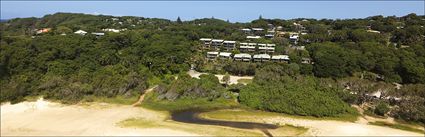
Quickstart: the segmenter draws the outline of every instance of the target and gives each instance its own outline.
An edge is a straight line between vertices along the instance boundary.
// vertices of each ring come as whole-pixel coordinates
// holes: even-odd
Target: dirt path
[[[230,84],[238,84],[238,80],[243,79],[253,79],[253,76],[238,76],[230,75],[229,85]],[[198,72],[194,70],[190,70],[186,73],[188,74],[192,77],[196,78],[200,78],[198,77],[203,74],[207,74],[209,73],[204,73]],[[222,78],[225,76],[223,75],[216,74],[218,75],[214,75],[221,81],[219,82],[222,82]]]
[[[140,96],[138,101],[133,104],[132,105],[132,106],[136,106],[141,104],[143,102],[145,95],[153,91],[157,86],[156,84],[154,87],[153,85],[153,87],[146,90],[145,91],[143,94],[143,95]]]
[[[162,121],[167,116],[157,112],[137,107],[100,103],[95,103],[75,105],[64,105],[57,103],[48,102],[41,99],[36,102],[24,102],[12,105],[10,104],[5,104],[1,105],[1,136],[21,136],[25,135],[40,136],[95,136],[151,136],[155,135],[166,136],[194,136],[195,134],[170,128],[157,127],[141,129],[131,128],[123,128],[118,126],[117,123],[123,120],[134,117]]]

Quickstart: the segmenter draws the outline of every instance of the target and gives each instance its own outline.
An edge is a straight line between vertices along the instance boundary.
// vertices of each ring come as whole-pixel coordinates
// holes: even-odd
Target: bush
[[[379,102],[376,106],[374,110],[374,113],[378,115],[383,116],[390,111],[390,109],[387,103],[383,102]]]
[[[271,66],[259,69],[254,79],[254,83],[246,86],[241,89],[239,99],[241,103],[249,107],[264,110],[283,113],[300,115],[321,117],[328,116],[337,116],[343,114],[352,114],[356,111],[338,97],[338,93],[341,92],[337,88],[329,86],[325,84],[321,85],[317,78],[312,77],[292,76],[293,75],[292,71],[283,69],[275,69]]]
[[[180,74],[177,79],[173,81],[168,85],[162,85],[158,88],[156,89],[159,94],[157,99],[165,99],[173,101],[178,99],[181,98],[193,98],[191,99],[200,98],[208,98],[209,100],[213,100],[222,97],[231,97],[227,94],[231,94],[228,92],[226,92],[225,88],[221,85],[217,77],[212,74],[205,75],[205,74],[201,75],[199,79],[190,77],[188,74]]]

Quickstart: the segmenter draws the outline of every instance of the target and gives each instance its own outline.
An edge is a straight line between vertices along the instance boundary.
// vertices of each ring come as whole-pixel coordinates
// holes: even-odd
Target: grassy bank
[[[217,109],[228,108],[237,107],[238,103],[233,100],[229,99],[217,99],[213,101],[209,101],[208,99],[204,98],[195,98],[197,99],[184,98],[173,101],[163,100],[158,100],[156,99],[157,95],[155,93],[153,94],[146,95],[146,97],[143,103],[142,102],[142,107],[143,107],[154,110],[174,112],[179,111],[191,109],[202,110],[212,110]]]
[[[101,97],[91,96],[87,96],[81,101],[84,102],[100,102],[113,104],[130,105],[134,103],[138,100],[139,97],[137,96],[123,97],[125,96],[108,97]]]
[[[377,121],[375,122],[369,122],[368,124],[380,126],[388,127],[392,128],[397,129],[408,131],[424,134],[425,132],[424,130],[421,130],[410,126],[405,124],[393,123],[395,124],[381,121]]]
[[[247,130],[231,128],[216,126],[205,125],[191,124],[184,124],[177,122],[172,121],[156,120],[140,118],[131,118],[120,122],[116,124],[121,127],[139,128],[143,129],[150,128],[164,128],[176,130],[179,130],[200,135],[213,136],[230,136],[228,135],[235,136],[263,136],[263,135],[260,131],[254,130]]]
[[[141,128],[153,128],[161,126],[161,125],[158,121],[145,119],[141,118],[129,118],[131,119],[127,119],[123,121],[120,121],[118,124],[117,122],[118,126],[122,127],[126,127]]]
[[[231,110],[230,109],[220,110],[203,113],[200,115],[206,117],[215,119],[236,120],[248,120],[264,118],[279,117],[285,117],[301,119],[318,120],[334,120],[339,121],[354,122],[356,121],[358,117],[357,115],[347,114],[342,115],[335,117],[323,117],[303,116],[290,115],[281,113],[270,112],[255,110],[244,108],[245,109],[241,109]]]

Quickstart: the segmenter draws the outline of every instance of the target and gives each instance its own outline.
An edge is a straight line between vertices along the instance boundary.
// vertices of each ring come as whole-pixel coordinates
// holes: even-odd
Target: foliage
[[[413,121],[425,123],[425,104],[424,106],[425,100],[425,85],[423,84],[416,84],[414,85],[407,85],[403,87],[397,92],[395,96],[400,96],[401,94],[403,98],[404,99],[399,102],[398,107],[394,111],[393,115],[398,118],[408,121]]]
[[[409,126],[410,125],[398,124],[396,122],[396,124],[379,121],[375,121],[377,122],[369,122],[368,124],[380,126],[390,127],[391,128],[403,130],[408,131],[410,131],[423,134],[424,132],[424,130],[423,130]]]
[[[335,116],[349,113],[353,114],[356,112],[338,97],[337,92],[341,92],[335,88],[329,87],[319,84],[320,82],[313,77],[296,76],[298,75],[292,71],[283,69],[278,69],[278,67],[270,65],[259,70],[254,79],[254,83],[247,86],[241,89],[239,99],[241,103],[253,108],[277,112],[307,116],[325,117],[326,116]]]
[[[383,102],[379,102],[376,106],[374,110],[374,113],[378,115],[383,116],[388,112],[389,112],[390,108],[389,108],[387,103]]]
[[[213,102],[220,100],[230,100],[234,97],[230,91],[239,92],[242,104],[259,109],[302,115],[325,116],[333,116],[341,114],[351,114],[351,110],[346,103],[359,104],[372,100],[366,95],[379,90],[384,90],[382,99],[390,98],[388,102],[391,107],[390,115],[409,121],[424,121],[424,113],[425,54],[425,24],[423,15],[410,14],[402,17],[388,16],[374,16],[362,19],[353,19],[335,20],[297,19],[287,20],[262,18],[248,23],[234,23],[212,18],[197,19],[189,21],[172,21],[164,19],[125,16],[117,17],[111,16],[64,13],[57,13],[38,18],[17,18],[0,23],[0,102],[11,101],[15,103],[23,100],[29,96],[44,96],[51,99],[58,99],[68,103],[73,103],[83,100],[109,100],[119,102],[133,99],[143,92],[148,86],[159,84],[157,96],[158,101],[170,102],[182,100],[201,99]],[[239,29],[257,27],[268,28],[270,24],[281,27],[282,31],[307,32],[300,37],[299,46],[305,46],[307,50],[294,49],[287,37],[254,40],[249,42],[276,43],[276,54],[288,54],[291,60],[289,64],[236,62],[219,60],[212,62],[205,60],[205,51],[200,51],[199,38],[213,38],[246,42],[246,35]],[[187,71],[192,64],[198,70],[206,72],[237,75],[256,75],[252,83],[245,86],[241,85],[222,86],[216,77],[204,74],[199,80],[179,73]],[[90,34],[94,32],[101,32],[107,28],[122,30],[120,33],[106,32],[104,36],[98,37]],[[399,90],[395,90],[390,83],[395,82],[405,85]],[[89,32],[84,36],[74,34],[78,29]],[[37,30],[50,27],[50,32],[38,34]],[[302,64],[304,58],[313,59],[311,64]],[[300,24],[305,27],[294,26],[294,23]],[[232,53],[241,53],[237,50]]]

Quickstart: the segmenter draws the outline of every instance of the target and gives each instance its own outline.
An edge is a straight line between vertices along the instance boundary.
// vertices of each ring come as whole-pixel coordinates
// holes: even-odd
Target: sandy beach
[[[148,119],[162,120],[164,116],[156,112],[138,107],[100,103],[91,103],[87,105],[65,105],[50,102],[40,99],[35,102],[24,102],[12,105],[8,103],[1,105],[1,136],[19,136],[24,135],[47,136],[53,135],[70,136],[74,136],[85,135],[83,136],[98,135],[106,136],[110,135],[131,136],[150,136],[154,135],[163,136],[193,136],[197,134],[166,128],[148,128],[144,129],[132,128],[122,128],[117,125],[118,122],[133,117],[142,117]]]
[[[58,103],[54,103],[40,99],[35,102],[23,102],[16,104],[5,103],[1,105],[1,136],[22,136],[20,135],[48,136],[58,135],[63,136],[85,136],[96,135],[109,136],[116,135],[123,136],[188,136],[211,135],[236,135],[241,136],[254,134],[261,135],[260,131],[244,130],[218,126],[189,124],[167,120],[167,114],[129,105],[121,105],[102,103],[89,103],[73,105],[65,105]],[[281,116],[266,117],[256,116],[250,116],[247,118],[238,117],[244,121],[250,121],[264,123],[278,123],[282,125],[289,124],[308,128],[308,131],[301,135],[310,136],[423,136],[423,134],[384,127],[369,125],[364,122],[346,122],[327,120],[318,120],[300,119]],[[146,128],[126,127],[121,127],[118,122],[131,118],[143,119],[156,122],[156,126]],[[271,132],[275,135],[282,135],[277,132]]]

